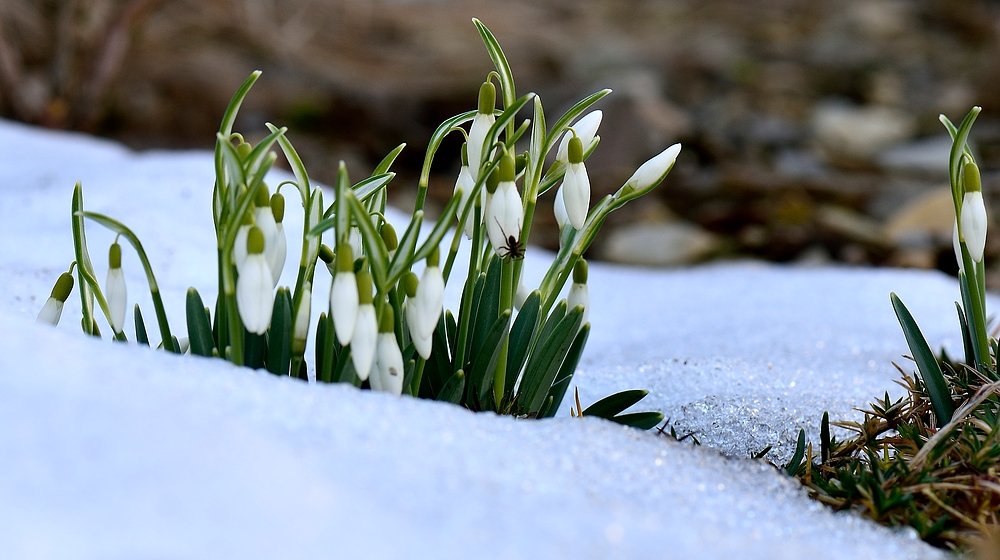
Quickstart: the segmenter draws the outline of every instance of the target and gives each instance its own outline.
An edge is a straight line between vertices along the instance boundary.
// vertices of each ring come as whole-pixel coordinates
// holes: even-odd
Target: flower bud
[[[372,369],[372,364],[375,356],[378,327],[375,308],[372,301],[372,282],[370,273],[366,269],[362,269],[357,275],[357,287],[360,301],[355,328],[351,342],[351,354],[353,363],[358,376],[363,380],[367,379]]]
[[[496,120],[493,113],[495,105],[495,88],[491,82],[487,81],[481,87],[479,97],[479,107],[469,131],[468,142],[468,161],[471,175],[474,179],[478,178],[484,158],[485,144],[489,130]]]
[[[37,322],[54,325],[58,324],[65,301],[67,300],[74,286],[74,279],[71,273],[65,272],[60,275],[55,284],[48,299],[46,301],[36,319]]]
[[[628,180],[622,190],[621,195],[630,195],[634,193],[641,195],[659,184],[672,167],[681,149],[679,142],[669,147],[640,166]]]
[[[109,310],[109,318],[114,333],[121,333],[124,326],[124,321],[127,309],[127,290],[121,264],[121,247],[116,241],[109,249],[109,266],[105,288],[106,298]]]
[[[568,220],[575,229],[579,230],[584,227],[589,209],[591,187],[588,174],[582,159],[582,142],[577,136],[569,140],[567,168],[560,191]]]
[[[574,266],[573,277],[573,281],[567,299],[567,308],[571,310],[577,307],[583,307],[583,315],[582,324],[587,324],[589,317],[589,290],[587,286],[588,267],[586,261],[581,257]]]
[[[344,346],[350,343],[355,331],[359,305],[359,295],[354,270],[354,261],[351,246],[346,243],[340,243],[336,258],[336,271],[331,288],[330,303],[330,316],[333,320],[338,341]]]
[[[391,306],[386,306],[383,313],[377,338],[377,353],[375,361],[375,371],[371,378],[372,389],[391,393],[397,396],[401,395],[405,371],[401,352],[393,330],[394,314]]]
[[[311,311],[311,282],[305,281],[303,285],[303,291],[299,307],[294,322],[292,344],[293,353],[301,355],[305,350],[308,334]]]
[[[384,222],[380,230],[380,234],[386,249],[391,254],[398,248],[398,239],[397,234],[393,226],[388,222]]]
[[[965,192],[962,203],[960,225],[962,237],[965,242],[972,260],[976,262],[982,262],[987,232],[987,215],[981,191]]]
[[[236,289],[237,309],[245,327],[248,331],[258,334],[264,334],[270,324],[273,308],[273,289],[274,285],[269,266],[264,254],[265,248],[264,236],[259,227],[254,226],[249,231],[247,237],[247,256],[242,268],[239,272]]]

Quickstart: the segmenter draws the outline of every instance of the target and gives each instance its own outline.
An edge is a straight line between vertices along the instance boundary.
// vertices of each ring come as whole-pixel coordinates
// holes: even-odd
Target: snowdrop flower
[[[190,341],[189,337],[179,337],[177,341],[178,350],[181,355],[187,353],[190,348]]]
[[[370,273],[364,268],[357,276],[356,292],[359,298],[359,303],[354,331],[351,341],[351,356],[357,375],[362,381],[368,379],[375,358],[378,329],[378,323],[372,297],[372,281]]]
[[[311,310],[311,282],[305,281],[303,285],[303,289],[301,301],[294,321],[292,343],[293,352],[300,355],[304,352],[308,335]]]
[[[417,288],[415,301],[418,311],[416,327],[418,338],[429,338],[437,327],[442,311],[445,285],[442,273],[439,267],[439,249],[435,248],[431,254],[426,260],[426,267]]]
[[[335,332],[338,340],[343,347],[350,344],[355,331],[355,327],[359,306],[359,297],[354,270],[354,259],[352,250],[350,245],[342,242],[338,248],[336,259],[336,273],[331,287],[330,304],[330,316],[333,320]]]
[[[558,188],[553,205],[553,209],[559,230],[562,231],[565,226],[570,223],[563,196],[562,188]]]
[[[953,247],[957,263],[960,271],[965,273],[964,262],[961,250],[960,241],[959,226],[958,219],[956,218],[953,231]]]
[[[681,145],[677,143],[669,147],[640,166],[626,182],[626,187],[631,187],[632,191],[628,194],[635,196],[643,194],[661,182],[664,177],[673,165],[681,149]]]
[[[247,238],[247,257],[239,273],[236,289],[237,308],[244,325],[248,331],[258,334],[264,334],[270,324],[273,308],[273,282],[268,264],[264,254],[265,246],[264,235],[259,227],[254,226],[249,230]]]
[[[394,227],[388,222],[383,222],[379,232],[387,252],[387,254],[390,260],[393,258],[398,247],[398,237]]]
[[[64,304],[68,298],[74,286],[74,279],[71,273],[73,268],[71,265],[70,272],[63,272],[57,280],[49,296],[35,320],[40,323],[45,323],[53,325],[57,325],[60,319]]]
[[[569,311],[579,306],[584,308],[582,325],[588,323],[590,302],[589,299],[589,291],[587,285],[588,269],[587,262],[581,257],[574,266],[573,277],[573,281],[567,299],[567,304]]]
[[[961,237],[965,242],[972,260],[978,263],[982,262],[987,232],[987,216],[981,189],[981,181],[978,166],[972,162],[967,162],[963,168],[965,191],[962,204],[960,221]]]
[[[283,219],[285,208],[285,201],[283,195],[276,193],[270,199],[269,204],[270,212],[274,222],[275,229],[273,237],[273,244],[267,246],[266,255],[272,272],[273,280],[276,286],[278,282],[285,263],[287,251],[287,241],[283,226]]]
[[[476,181],[470,172],[468,154],[468,143],[464,143],[462,149],[462,166],[457,180],[455,186],[455,195],[461,191],[461,201],[459,204],[458,214],[461,215],[467,207],[474,189]],[[470,211],[469,216],[464,226],[464,231],[467,238],[471,239],[474,233],[475,219],[474,212]]]
[[[375,370],[370,381],[373,390],[388,392],[398,396],[402,394],[403,380],[405,371],[401,352],[393,330],[394,314],[391,306],[385,306],[380,323],[377,341],[377,356],[375,360]]]
[[[583,160],[583,144],[579,137],[574,136],[568,142],[568,159],[567,168],[564,179],[559,191],[562,195],[562,199],[568,219],[574,228],[578,230],[583,228],[589,208],[591,186]]]
[[[358,257],[362,256],[364,253],[364,248],[363,239],[361,235],[359,227],[354,226],[350,228],[348,241],[353,252],[353,256]]]
[[[116,333],[122,332],[127,306],[127,291],[124,276],[121,267],[121,246],[115,241],[109,251],[109,266],[105,288],[112,330]]]
[[[238,272],[242,269],[247,257],[247,240],[249,232],[254,223],[253,216],[254,212],[251,210],[247,214],[242,223],[239,227],[236,234],[233,249],[233,262]]]
[[[489,130],[495,122],[494,112],[496,91],[492,82],[486,81],[480,87],[478,110],[470,128],[467,145],[468,165],[473,180],[478,179],[484,159],[484,146]]]
[[[413,272],[408,272],[401,281],[401,289],[406,293],[407,297],[405,308],[405,313],[406,321],[410,337],[419,355],[425,359],[429,359],[432,348],[432,340],[433,330],[428,336],[421,336],[422,331],[416,326],[420,323],[423,314],[417,296],[419,289],[419,283],[416,276]]]
[[[581,138],[584,153],[591,148],[595,140],[596,133],[602,121],[603,114],[601,110],[596,110],[589,113],[580,119],[573,125],[572,129],[564,133],[558,149],[556,159],[564,164],[568,162],[568,145],[571,138],[574,136]]]
[[[489,198],[486,214],[486,221],[487,231],[491,244],[498,255],[505,258],[509,256],[516,259],[523,255],[520,246],[520,239],[523,222],[523,210],[521,200],[514,181],[515,175],[514,158],[506,154],[502,157],[499,169],[499,183],[494,194]]]

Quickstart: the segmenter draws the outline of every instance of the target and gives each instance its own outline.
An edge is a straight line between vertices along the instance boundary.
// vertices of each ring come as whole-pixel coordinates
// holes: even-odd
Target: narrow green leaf
[[[134,308],[134,322],[136,334],[136,342],[141,345],[149,346],[148,336],[139,305],[135,303]]]
[[[830,459],[831,444],[830,425],[828,411],[824,411],[821,423],[821,459],[824,464]]]
[[[583,410],[582,416],[594,416],[602,418],[609,419],[637,403],[647,395],[649,391],[638,389],[632,389],[623,391],[610,395],[599,400]]]
[[[512,72],[498,41],[488,28],[477,19],[473,18],[473,22],[477,28],[500,77],[504,106],[508,107],[512,104],[515,97],[515,89]]]
[[[583,310],[578,307],[566,314],[552,330],[549,338],[540,338],[528,359],[524,374],[517,394],[517,403],[523,413],[534,414],[540,409],[571,346],[581,326]]]
[[[479,351],[473,352],[469,380],[469,389],[477,389],[479,401],[484,401],[492,386],[492,372],[496,369],[497,363],[510,322],[511,314],[510,310],[505,310],[493,323],[483,337]]]
[[[519,374],[527,359],[529,349],[540,324],[540,293],[536,290],[531,292],[522,305],[514,322],[510,333],[505,387],[508,392],[514,388]]]
[[[309,194],[312,190],[308,174],[300,157],[289,140],[284,135],[280,135],[277,140],[280,147],[288,162],[295,177],[295,184],[299,191],[304,205],[309,198]],[[268,129],[273,133],[278,130],[272,123],[265,123]]]
[[[563,133],[570,125],[574,121],[594,104],[613,91],[609,89],[603,89],[588,96],[578,102],[557,120],[547,136],[547,141],[542,152],[543,158],[555,144]]]
[[[390,182],[395,177],[396,173],[381,173],[383,174],[374,175],[355,184],[351,188],[355,196],[359,201],[364,202],[370,198],[374,193],[378,192]]]
[[[431,232],[423,244],[413,257],[411,262],[415,262],[426,258],[432,253],[435,248],[438,248],[444,236],[453,223],[460,201],[460,197],[452,197],[442,212]]]
[[[423,217],[423,212],[419,210],[412,215],[411,221],[399,242],[395,255],[390,264],[387,274],[387,278],[397,280],[409,269],[409,265],[413,262],[410,257],[415,249]]]
[[[291,310],[292,304],[290,292],[287,288],[282,287],[277,290],[274,302],[271,323],[268,333],[268,340],[266,366],[269,372],[279,375],[288,375],[290,371],[291,355],[291,342],[293,327]]]
[[[938,427],[942,427],[951,420],[954,410],[949,390],[938,362],[909,311],[894,292],[890,296],[894,309],[903,331],[908,345],[928,392],[937,417]]]
[[[333,326],[332,319],[325,313],[321,313],[317,329],[316,346],[316,354],[317,380],[325,383],[330,383],[334,381],[334,367],[338,361],[339,354],[335,339],[335,332]]]
[[[573,376],[575,372],[590,332],[590,323],[585,323],[581,328],[563,362],[557,374],[553,385],[549,392],[549,396],[553,399],[553,406],[552,415],[556,412],[560,406],[568,386],[568,382]]]
[[[434,156],[437,152],[444,137],[465,123],[471,121],[475,116],[478,110],[472,110],[460,114],[450,118],[441,123],[432,135],[428,143],[422,168],[418,183],[418,199],[414,209],[415,212],[422,209],[423,203],[420,197],[421,192],[425,193],[429,180],[431,168],[433,162]]]
[[[574,375],[571,374],[555,382],[550,389],[545,403],[539,413],[538,418],[547,418],[552,417],[557,413],[566,392]]]
[[[609,419],[617,423],[643,430],[649,430],[659,425],[664,420],[664,416],[661,412],[651,411],[639,412],[623,414],[615,416]]]
[[[798,471],[803,459],[805,451],[805,434],[804,430],[800,429],[796,446],[796,449],[790,461],[785,468],[786,473],[790,476],[794,476]]]
[[[498,256],[494,256],[486,272],[486,279],[479,297],[479,303],[476,313],[475,322],[472,326],[472,344],[470,357],[474,362],[483,348],[486,335],[491,329],[500,313],[501,262]]]
[[[385,292],[390,284],[387,280],[386,264],[388,263],[388,254],[383,241],[381,237],[374,227],[366,209],[362,205],[349,191],[345,196],[348,202],[356,223],[357,223],[368,254],[368,260],[376,287],[377,292]]]
[[[244,365],[254,369],[261,369],[265,366],[266,350],[267,347],[265,335],[260,335],[244,330]]]
[[[460,369],[449,378],[437,396],[436,400],[458,404],[462,397],[465,387],[465,376],[464,371]]]
[[[250,75],[237,91],[231,99],[224,113],[220,126],[220,133],[227,137],[231,134],[233,126],[241,105],[245,97],[249,91],[261,74],[259,70],[251,73]]]
[[[186,297],[186,313],[188,334],[192,353],[199,356],[212,357],[215,346],[211,325],[205,314],[203,301],[196,289],[192,287],[188,289]]]
[[[406,146],[406,143],[401,143],[384,157],[382,161],[377,165],[372,174],[373,177],[379,175],[388,173],[391,166],[398,156]]]
[[[956,300],[955,304],[958,315],[962,337],[966,364],[975,364],[975,351],[973,347],[973,340],[970,335],[969,324],[961,305]]]

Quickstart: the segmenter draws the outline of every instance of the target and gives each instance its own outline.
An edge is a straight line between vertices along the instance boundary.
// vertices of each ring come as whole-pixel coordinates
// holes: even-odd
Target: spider
[[[524,244],[522,243],[512,235],[507,235],[502,226],[497,218],[494,218],[501,232],[504,236],[506,241],[504,246],[497,248],[497,252],[501,258],[505,258],[509,257],[513,260],[519,260],[524,258],[525,252]]]

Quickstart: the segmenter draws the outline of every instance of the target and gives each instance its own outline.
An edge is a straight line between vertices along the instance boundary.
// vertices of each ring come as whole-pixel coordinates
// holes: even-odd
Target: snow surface
[[[957,346],[956,281],[932,272],[838,268],[794,268],[743,262],[668,271],[591,264],[592,332],[576,381],[585,404],[616,390],[638,387],[651,389],[640,408],[662,410],[680,432],[696,431],[702,448],[592,419],[568,419],[569,398],[556,419],[538,422],[470,412],[445,404],[301,382],[191,356],[180,357],[84,337],[79,330],[79,297],[73,293],[58,329],[33,323],[57,275],[73,260],[68,211],[73,184],[83,180],[86,208],[120,218],[139,235],[154,267],[175,330],[183,334],[183,297],[189,285],[197,286],[206,302],[214,300],[215,251],[210,206],[213,167],[209,152],[132,152],[112,142],[0,122],[0,437],[0,557],[5,558],[629,558],[936,558],[944,555],[919,541],[912,531],[891,531],[847,513],[836,514],[810,500],[797,484],[765,464],[744,458],[770,444],[774,462],[787,458],[799,426],[815,441],[823,409],[835,419],[858,416],[852,409],[886,390],[899,395],[893,362],[907,351],[887,297],[893,289],[907,303],[933,346]],[[141,304],[155,340],[151,306],[138,262],[126,247],[123,260],[132,300]],[[88,222],[89,247],[102,281],[111,234]],[[528,281],[540,279],[549,255],[532,247],[526,268]],[[300,211],[288,189],[287,232],[301,230]],[[293,277],[299,249],[291,234],[285,278]],[[315,310],[325,307],[329,280],[315,289]],[[458,299],[453,278],[448,299]],[[288,176],[275,172],[271,186]]]

